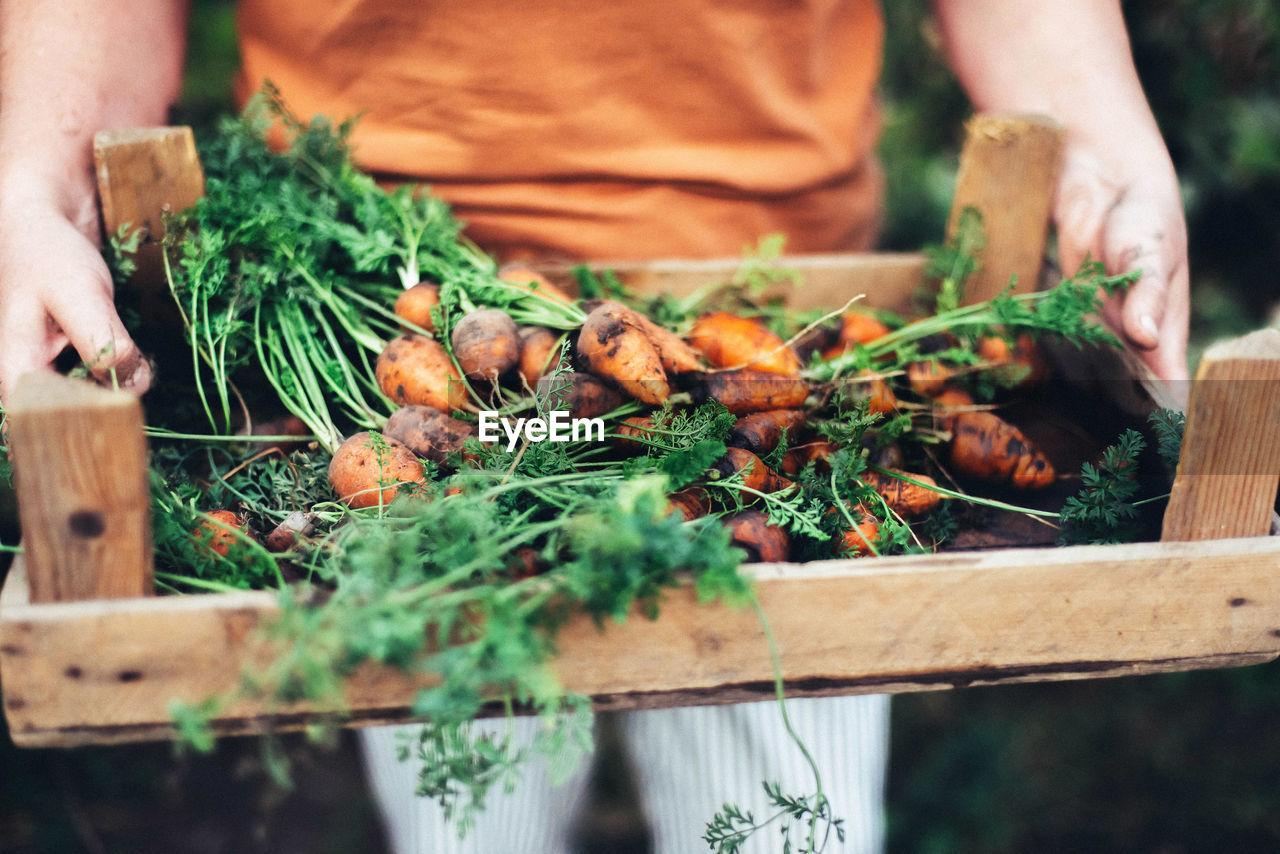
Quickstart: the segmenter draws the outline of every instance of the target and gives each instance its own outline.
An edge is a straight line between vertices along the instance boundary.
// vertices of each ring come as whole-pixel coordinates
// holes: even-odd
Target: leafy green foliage
[[[1148,418],[1148,422],[1156,436],[1157,442],[1157,451],[1167,467],[1172,470],[1177,469],[1185,425],[1186,415],[1183,411],[1164,408],[1151,413]]]
[[[303,420],[330,449],[351,429],[376,429],[389,414],[389,405],[372,379],[372,360],[400,327],[391,309],[398,292],[426,278],[441,284],[441,317],[446,330],[456,318],[480,304],[506,309],[517,321],[564,328],[582,320],[575,308],[498,281],[494,262],[461,237],[461,227],[442,200],[406,185],[387,192],[352,164],[348,141],[354,122],[334,126],[320,118],[304,124],[285,109],[276,91],[268,85],[239,118],[223,120],[217,132],[202,141],[200,153],[206,174],[206,196],[176,219],[167,236],[166,268],[196,362],[193,377],[210,426],[220,433],[230,431],[238,396],[237,376],[264,377],[287,409]],[[266,137],[273,122],[283,128],[288,144],[283,152],[273,150]]]
[[[1078,494],[1068,498],[1060,516],[1064,529],[1063,542],[1113,543],[1133,539],[1133,522],[1138,516],[1138,509],[1131,503],[1141,485],[1138,479],[1138,457],[1147,443],[1136,430],[1128,429],[1119,438],[1117,443],[1106,448],[1098,465],[1087,462],[1082,465],[1082,488]]]
[[[783,854],[814,854],[825,850],[828,843],[832,841],[843,843],[845,839],[843,820],[833,817],[829,802],[823,795],[800,797],[784,794],[779,783],[766,781],[763,785],[769,802],[776,812],[764,820],[757,820],[752,811],[745,811],[735,804],[726,804],[707,826],[703,839],[716,854],[737,854],[755,833],[778,821]],[[802,835],[798,841],[792,837],[799,827],[811,828],[813,824],[822,824],[823,834],[820,839],[814,834]]]
[[[1138,272],[1109,276],[1101,263],[1087,259],[1078,271],[1047,290],[1017,295],[1008,290],[989,301],[950,309],[907,324],[843,356],[811,366],[806,373],[814,379],[829,380],[840,377],[849,371],[865,368],[875,360],[882,370],[900,369],[921,357],[920,344],[941,333],[967,336],[973,339],[986,335],[1012,335],[1023,331],[1038,335],[1053,335],[1076,346],[1094,345],[1119,346],[1118,338],[1096,319],[1101,306],[1099,294],[1114,294],[1137,280]]]
[[[940,313],[955,310],[963,301],[965,281],[978,269],[976,254],[985,244],[981,214],[976,208],[967,207],[961,212],[955,232],[944,246],[931,246],[925,249],[926,263],[925,276],[939,281],[935,312]]]

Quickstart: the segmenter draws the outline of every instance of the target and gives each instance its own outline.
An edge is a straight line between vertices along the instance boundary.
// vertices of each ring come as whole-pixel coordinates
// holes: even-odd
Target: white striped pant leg
[[[784,794],[806,795],[813,792],[813,774],[787,733],[775,701],[730,706],[683,708],[629,713],[623,717],[623,729],[654,838],[654,854],[681,854],[708,850],[701,838],[706,824],[725,802],[732,802],[762,818],[772,814],[762,788],[762,781],[781,781]],[[884,790],[888,751],[888,697],[883,695],[787,700],[787,707],[792,723],[819,765],[826,793],[836,816],[844,819],[847,840],[842,847],[832,838],[826,851],[865,854],[882,851],[884,840]],[[780,848],[778,831],[773,826],[757,834],[742,851],[775,854]]]
[[[454,824],[446,822],[437,802],[415,795],[421,763],[415,756],[404,762],[397,760],[397,733],[417,734],[419,726],[405,726],[365,728],[360,733],[368,781],[380,809],[391,854],[567,854],[576,812],[587,785],[590,767],[588,756],[572,778],[558,787],[552,784],[544,762],[539,756],[522,764],[522,774],[513,793],[507,794],[497,787],[488,794],[485,811],[477,815],[474,828],[460,841]],[[523,717],[514,719],[513,742],[518,745],[529,743],[539,724],[538,718]],[[496,733],[505,732],[505,719],[480,721],[475,725]]]

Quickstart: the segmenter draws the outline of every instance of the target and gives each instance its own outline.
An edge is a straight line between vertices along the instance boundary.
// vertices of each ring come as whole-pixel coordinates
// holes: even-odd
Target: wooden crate
[[[1212,350],[1204,359],[1190,410],[1183,460],[1166,517],[1164,543],[1015,549],[755,566],[751,569],[779,646],[788,689],[795,695],[908,691],[1004,682],[1124,675],[1263,662],[1280,655],[1280,539],[1268,536],[1277,484],[1280,395],[1280,332],[1267,331]],[[76,454],[65,483],[45,475],[39,496],[19,482],[23,514],[27,558],[17,563],[0,595],[0,676],[12,738],[20,745],[42,746],[168,738],[170,700],[197,701],[235,688],[245,667],[269,654],[253,631],[277,610],[273,593],[105,597],[120,594],[123,564],[101,547],[127,527],[127,488],[111,491],[103,483],[138,480],[142,473],[106,464],[94,471]],[[568,688],[594,696],[600,708],[637,708],[764,699],[772,693],[770,661],[761,629],[752,611],[698,605],[690,589],[669,593],[656,623],[640,617],[600,630],[586,618],[569,623],[560,636],[559,674]],[[38,405],[13,408],[15,450],[21,452],[21,430],[34,419],[41,447],[72,448],[137,402],[121,393],[81,388],[83,397],[38,396]],[[904,293],[920,269],[915,258],[824,257],[796,262],[814,286],[806,298],[822,301],[829,286],[847,294],[870,270],[882,293]],[[349,681],[346,702],[355,724],[405,720],[418,683],[390,668],[366,667]],[[216,725],[224,734],[300,724],[313,711],[306,703],[270,711],[248,700],[226,710]],[[650,282],[707,281],[708,264],[645,265]],[[85,525],[84,508],[113,507],[100,524]],[[137,439],[138,421],[114,437],[117,449]],[[137,552],[133,538],[124,536],[125,560]]]
[[[754,566],[758,594],[780,649],[783,672],[791,695],[910,691],[1009,682],[1125,675],[1260,663],[1280,655],[1280,539],[1269,536],[1280,469],[1280,332],[1270,330],[1214,349],[1203,359],[1189,409],[1183,456],[1165,521],[1163,543],[1017,549]],[[58,746],[170,738],[170,701],[194,702],[235,689],[245,668],[271,654],[254,631],[277,611],[273,593],[150,596],[138,404],[125,394],[78,387],[70,393],[57,378],[31,382],[10,408],[26,554],[16,562],[0,595],[0,678],[12,739],[23,746]],[[698,605],[689,588],[669,592],[656,622],[639,617],[599,629],[587,618],[572,621],[560,632],[557,670],[567,688],[593,696],[601,709],[737,702],[772,697],[772,670],[762,629],[752,611]],[[786,259],[805,281],[791,296],[800,305],[838,305],[854,293],[867,292],[870,303],[900,309],[922,279],[919,256],[840,255]],[[407,720],[418,681],[388,668],[365,666],[347,682],[346,707],[354,724]],[[635,287],[683,291],[728,273],[737,261],[609,265]],[[220,714],[214,729],[229,734],[300,725],[319,711],[306,704],[271,709],[244,700]],[[39,482],[20,473],[38,459]]]

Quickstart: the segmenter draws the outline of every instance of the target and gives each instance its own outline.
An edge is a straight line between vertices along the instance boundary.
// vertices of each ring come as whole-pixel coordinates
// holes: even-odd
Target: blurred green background
[[[891,852],[1178,852],[1280,850],[1280,728],[1280,664],[1234,670],[907,695],[895,699],[889,798]],[[1191,242],[1193,360],[1208,341],[1268,325],[1280,296],[1280,13],[1271,0],[1135,0],[1123,4],[1139,70],[1182,180]],[[19,751],[0,736],[0,852],[209,852],[376,851],[379,838],[349,739],[332,753],[289,742],[299,768],[297,789],[285,792],[269,783],[251,741],[226,742],[213,757],[174,759],[167,746],[67,751]],[[889,37],[882,88],[887,120],[882,153],[890,184],[884,248],[914,250],[942,235],[968,103],[943,64],[925,0],[885,3]],[[231,3],[196,0],[181,120],[200,126],[229,108],[228,89],[236,67]],[[597,793],[594,851],[621,851],[634,828],[627,823],[625,782],[603,770]]]

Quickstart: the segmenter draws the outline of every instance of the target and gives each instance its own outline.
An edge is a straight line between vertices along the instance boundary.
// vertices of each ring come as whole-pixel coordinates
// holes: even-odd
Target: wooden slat
[[[979,114],[968,121],[947,233],[954,234],[964,207],[975,207],[982,215],[987,245],[978,253],[979,269],[967,284],[965,302],[985,301],[1001,293],[1016,275],[1019,293],[1035,290],[1039,277],[1060,165],[1063,136],[1062,128],[1049,117],[1029,115]]]
[[[198,158],[191,127],[158,127],[98,132],[94,139],[94,153],[104,230],[111,236],[123,225],[144,229],[149,240],[158,240],[163,234],[163,212],[178,212],[190,206],[204,194],[204,174]]]
[[[1270,531],[1274,504],[1280,484],[1280,330],[1268,329],[1212,346],[1202,357],[1191,391],[1181,456],[1164,521],[1162,539],[1168,541],[1260,536]]]
[[[164,213],[177,213],[191,206],[204,195],[204,173],[198,158],[192,130],[188,127],[156,127],[103,131],[95,135],[93,148],[103,226],[107,236],[114,236],[122,225],[143,229],[143,244],[136,255],[137,269],[132,280],[146,292],[155,292],[163,281],[163,270],[160,255],[160,242],[164,234]]]
[[[21,377],[7,403],[16,492],[33,603],[150,595],[153,590],[150,503],[142,410],[136,395],[49,373]]]
[[[911,691],[1005,682],[1137,674],[1261,662],[1280,653],[1280,590],[1274,582],[1280,539],[1260,538],[1208,542],[1013,550],[755,567],[759,596],[778,642],[791,695]],[[269,593],[30,605],[10,594],[0,617],[0,663],[4,668],[6,710],[14,742],[34,746],[165,738],[170,699],[196,701],[235,686],[246,663],[254,659],[252,632],[275,608]],[[637,615],[600,633],[589,619],[574,620],[562,631],[557,668],[568,687],[595,696],[603,708],[630,708],[765,699],[771,690],[770,658],[753,612],[697,604],[691,589],[668,595],[657,623]],[[396,671],[366,666],[348,682],[347,701],[357,723],[404,719],[415,684]],[[225,733],[263,727],[262,707],[241,702],[217,726]],[[296,725],[307,706],[284,708],[277,722]]]
[[[777,269],[793,271],[800,277],[796,286],[781,285],[771,288],[764,297],[784,297],[788,305],[801,310],[838,308],[846,301],[860,294],[866,294],[865,305],[906,313],[914,311],[913,301],[923,283],[924,257],[918,253],[874,253],[866,252],[783,256],[769,266]],[[703,260],[673,259],[639,262],[632,261],[594,262],[587,265],[590,269],[611,271],[630,289],[640,293],[686,296],[713,284],[729,282],[742,266],[742,259],[716,258]],[[573,265],[540,265],[538,269],[559,285],[574,288]]]

